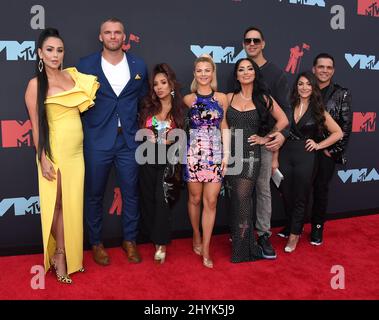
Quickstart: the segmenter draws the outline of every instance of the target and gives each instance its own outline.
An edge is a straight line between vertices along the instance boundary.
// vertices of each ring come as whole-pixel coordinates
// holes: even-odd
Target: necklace
[[[239,93],[241,97],[242,98],[247,101],[251,101],[252,99],[252,97],[248,98],[245,97],[242,93],[242,91],[239,92]]]
[[[303,113],[303,109],[304,105],[302,102],[300,105],[300,109],[297,119],[297,123],[301,117]]]

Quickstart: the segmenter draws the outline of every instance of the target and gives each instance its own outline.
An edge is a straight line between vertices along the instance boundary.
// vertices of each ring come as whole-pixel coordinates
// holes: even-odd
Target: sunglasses
[[[251,44],[252,42],[255,45],[260,44],[262,41],[262,39],[258,38],[245,38],[244,40],[244,44],[247,45]]]

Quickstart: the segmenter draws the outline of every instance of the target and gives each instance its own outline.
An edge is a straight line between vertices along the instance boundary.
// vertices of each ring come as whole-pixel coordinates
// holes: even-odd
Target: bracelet
[[[319,145],[320,144],[316,143],[316,148],[314,149],[319,150]]]

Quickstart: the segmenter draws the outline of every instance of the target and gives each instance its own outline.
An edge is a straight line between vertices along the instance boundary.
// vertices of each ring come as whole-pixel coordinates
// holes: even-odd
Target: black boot
[[[265,259],[276,259],[277,256],[275,251],[269,239],[269,234],[267,233],[264,234],[258,237],[258,245],[262,248],[263,254],[262,254]]]
[[[322,244],[323,240],[323,225],[319,224],[312,224],[311,236],[310,241],[311,244],[314,245],[318,246]]]

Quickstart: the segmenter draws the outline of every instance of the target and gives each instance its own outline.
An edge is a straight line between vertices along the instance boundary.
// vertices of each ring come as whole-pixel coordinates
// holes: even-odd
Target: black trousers
[[[279,160],[279,168],[284,177],[280,187],[284,202],[285,213],[286,213],[288,220],[288,226],[292,234],[300,235],[303,228],[307,204],[308,203],[312,186],[316,156],[316,152],[307,152],[305,149],[305,141],[302,140],[298,141],[288,140],[280,151]]]
[[[328,199],[329,185],[334,173],[335,169],[335,163],[332,157],[327,157],[322,151],[317,153],[317,161],[315,175],[315,179],[313,185],[313,201],[311,221],[312,224],[318,224],[323,225],[325,221],[326,212],[328,204]]]
[[[140,182],[141,230],[143,234],[148,236],[153,243],[157,245],[165,245],[169,243],[171,239],[171,230],[172,218],[171,211],[168,204],[164,201],[163,178],[165,165],[153,164],[146,164],[141,166],[140,167]]]

